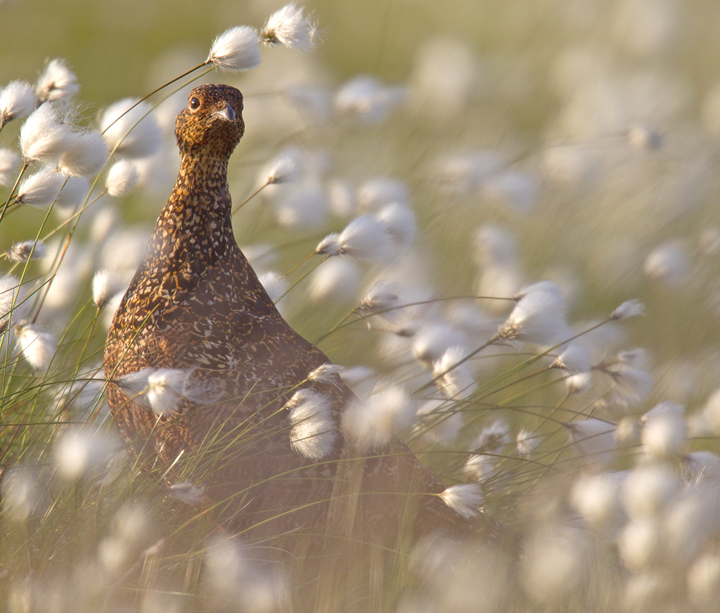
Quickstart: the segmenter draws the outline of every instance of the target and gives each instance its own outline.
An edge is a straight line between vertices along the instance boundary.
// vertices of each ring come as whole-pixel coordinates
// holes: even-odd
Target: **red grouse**
[[[308,378],[311,372],[330,361],[320,350],[297,334],[282,318],[235,241],[231,221],[231,200],[227,180],[228,160],[244,132],[242,94],[235,88],[223,85],[206,85],[195,88],[176,120],[176,136],[181,155],[181,166],[175,187],[156,224],[146,254],[114,316],[105,351],[108,402],[118,428],[131,453],[146,466],[160,466],[165,480],[187,480],[205,487],[204,505],[213,506],[217,519],[230,529],[251,537],[342,532],[356,540],[393,544],[401,530],[415,538],[432,530],[477,531],[492,541],[503,537],[505,528],[484,515],[470,521],[454,513],[438,496],[445,488],[397,439],[385,448],[358,454],[340,428],[341,415],[353,395],[336,374],[321,378]],[[174,369],[186,372],[196,393],[183,394],[176,408],[158,417],[143,399],[118,382],[145,369]],[[306,430],[306,436],[322,436],[322,445],[303,447],[292,443],[292,407],[306,399],[321,399],[328,408],[325,431]]]

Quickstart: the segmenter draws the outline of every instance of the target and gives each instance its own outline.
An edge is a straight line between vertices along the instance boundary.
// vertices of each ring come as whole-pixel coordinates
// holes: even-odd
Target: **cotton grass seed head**
[[[521,428],[518,432],[516,438],[516,450],[519,456],[524,457],[529,457],[539,445],[541,441],[541,436],[526,428]]]
[[[498,330],[498,337],[512,341],[516,339],[541,345],[554,345],[572,336],[565,320],[565,298],[560,288],[556,283],[549,281],[542,281],[525,287],[517,296],[517,304],[506,321]]]
[[[131,160],[120,160],[112,165],[107,175],[105,185],[108,194],[113,197],[120,198],[125,196],[132,191],[139,181],[140,174],[136,164]]]
[[[0,90],[0,128],[14,119],[26,117],[35,109],[38,102],[34,91],[31,85],[23,81],[13,81]]]
[[[589,350],[583,345],[576,343],[570,343],[567,347],[556,359],[550,366],[554,368],[558,368],[570,373],[585,373],[590,371],[591,365]]]
[[[611,320],[618,321],[637,316],[642,316],[645,312],[645,307],[643,303],[635,298],[622,303],[618,308],[613,311],[610,318]]]
[[[304,14],[304,8],[298,8],[293,1],[271,15],[261,33],[262,41],[267,44],[279,44],[291,49],[302,51],[309,51],[315,47],[316,27]]]
[[[366,124],[380,124],[389,118],[392,109],[405,101],[405,91],[399,88],[386,87],[373,77],[364,75],[353,78],[339,89],[334,98],[334,108],[339,115],[354,118]]]
[[[150,114],[151,108],[147,103],[142,102],[130,110],[138,101],[133,98],[127,98],[114,103],[105,109],[100,118],[99,125],[104,138],[109,148],[114,151],[117,155],[128,158],[145,158],[153,155],[159,150],[162,143],[162,132],[154,115]]]
[[[7,329],[10,319],[11,311],[15,310],[16,317],[18,317],[17,310],[24,311],[24,307],[20,305],[20,280],[12,275],[5,275],[0,277],[0,331]],[[18,316],[22,319],[22,313]]]
[[[37,207],[49,207],[57,198],[65,182],[66,178],[62,173],[56,172],[49,167],[44,167],[33,175],[23,180],[19,187],[17,196],[15,202]]]
[[[631,471],[624,480],[622,487],[622,500],[624,509],[630,518],[649,518],[661,516],[680,490],[681,486],[678,476],[669,466],[657,463],[640,465]]]
[[[36,372],[42,372],[47,369],[56,351],[57,345],[57,339],[53,334],[43,331],[38,326],[29,323],[21,322],[16,325],[15,332],[18,347],[22,356],[31,366]]]
[[[480,512],[483,502],[483,496],[479,485],[475,484],[459,484],[446,488],[440,495],[443,502],[460,516],[470,519],[477,516]]]
[[[290,438],[291,447],[306,459],[317,461],[328,455],[332,450],[338,436],[337,429],[331,415],[331,399],[326,395],[307,389],[302,389],[295,393],[286,406],[289,410],[289,421],[291,425]]]
[[[287,150],[279,155],[269,166],[262,169],[259,176],[259,184],[275,185],[294,181],[298,178],[301,172],[299,154],[294,150]]]
[[[390,310],[397,306],[399,301],[399,288],[395,283],[386,282],[381,280],[375,283],[358,307],[358,311],[365,313],[379,313],[382,318],[391,319],[398,314],[396,310]]]
[[[31,113],[35,108],[37,104],[37,100],[30,84],[23,81],[13,81],[3,88],[0,87],[0,128],[14,119],[25,117]]]
[[[437,387],[450,399],[466,399],[476,391],[477,387],[471,373],[467,362],[459,363],[466,357],[467,351],[462,347],[454,346],[447,349],[439,360],[433,362],[433,377],[440,377],[436,382]]]
[[[307,380],[320,383],[330,384],[338,382],[338,376],[344,369],[342,366],[328,362],[319,366],[309,373]]]
[[[259,274],[258,278],[273,302],[277,302],[282,295],[288,290],[288,284],[287,280],[283,278],[276,272],[268,272]]]
[[[178,412],[183,396],[183,391],[185,387],[188,374],[188,371],[177,369],[157,369],[148,376],[146,394],[148,402],[154,413],[159,416],[168,416]]]
[[[93,301],[98,309],[102,309],[121,288],[121,282],[117,275],[106,269],[102,269],[95,273],[92,280],[92,291]]]
[[[615,424],[592,418],[564,423],[568,434],[572,448],[589,464],[606,465],[614,459],[616,442],[614,436],[616,428]]]
[[[42,103],[48,101],[53,102],[70,99],[78,92],[79,86],[76,75],[68,68],[64,60],[60,59],[54,59],[48,63],[46,68],[37,81],[35,90],[38,100]]]
[[[24,262],[30,259],[43,259],[47,254],[47,248],[42,240],[32,241],[32,240],[14,243],[5,256],[12,262]]]
[[[362,261],[369,261],[374,262],[386,260],[391,256],[393,251],[389,235],[386,230],[385,226],[381,221],[370,215],[362,215],[349,223],[336,239],[331,239],[332,234],[317,246],[316,253],[331,255],[346,255]]]
[[[74,144],[60,157],[58,166],[61,171],[70,176],[94,177],[100,172],[108,158],[108,147],[102,135],[95,131],[77,134]]]
[[[16,170],[19,166],[20,159],[17,153],[9,149],[4,148],[0,148],[0,186],[10,186],[15,179]]]
[[[55,446],[54,453],[58,474],[66,481],[74,482],[105,464],[109,458],[110,444],[108,437],[97,432],[93,432],[87,429],[76,429],[65,432],[61,435]]]
[[[342,423],[343,429],[359,449],[368,451],[379,448],[389,443],[395,433],[412,425],[416,412],[415,407],[408,396],[406,391],[401,386],[391,385],[373,394],[363,402],[352,402],[345,410]]]
[[[408,246],[412,244],[416,236],[417,230],[415,214],[410,207],[400,203],[391,203],[382,208],[376,215],[376,218],[383,223],[388,234],[401,246]]]
[[[257,31],[253,28],[248,26],[238,26],[227,30],[221,34],[213,41],[209,55],[205,63],[210,64],[221,70],[229,72],[241,72],[257,67],[261,61],[259,45],[260,41]]]
[[[203,500],[205,489],[202,485],[197,485],[187,481],[183,481],[166,487],[167,491],[175,498],[186,504],[190,505],[199,503]]]
[[[62,122],[54,106],[47,101],[30,114],[23,124],[20,131],[20,144],[23,157],[27,163],[38,162],[53,164],[75,143],[77,135],[70,126]]]

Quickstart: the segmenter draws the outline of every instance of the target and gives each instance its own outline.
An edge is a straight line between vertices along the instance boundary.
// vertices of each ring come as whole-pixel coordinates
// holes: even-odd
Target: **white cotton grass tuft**
[[[417,231],[416,221],[414,212],[409,206],[399,203],[392,203],[387,205],[375,214],[376,218],[383,223],[388,234],[401,246],[408,246],[412,244],[415,238]]]
[[[517,303],[507,320],[500,327],[497,334],[500,339],[525,341],[540,345],[554,345],[573,336],[565,320],[565,298],[559,285],[551,281],[542,281],[525,287],[516,297]]]
[[[119,160],[111,166],[106,178],[105,184],[105,188],[110,196],[118,198],[122,198],[131,192],[138,183],[140,177],[140,173],[136,164],[131,160]]]
[[[569,373],[586,373],[590,371],[591,367],[591,363],[589,350],[583,345],[576,343],[569,343],[565,349],[552,363],[551,367],[560,369]]]
[[[467,342],[465,333],[455,328],[451,325],[443,321],[430,321],[422,325],[414,334],[412,350],[416,358],[430,366],[442,359],[449,348],[453,347],[465,347]]]
[[[32,112],[24,122],[20,131],[20,144],[23,157],[27,163],[39,162],[53,164],[74,144],[77,135],[70,126],[62,122],[51,102],[46,102]]]
[[[646,371],[647,365],[646,351],[640,347],[619,352],[616,357],[603,360],[595,368],[612,379],[614,384],[613,395],[614,400],[624,406],[632,406],[640,403],[647,399],[654,386],[654,381],[651,375]]]
[[[647,276],[658,279],[671,288],[677,289],[686,281],[690,268],[690,256],[684,242],[677,240],[669,240],[659,245],[651,251],[644,262],[643,269]]]
[[[539,445],[541,441],[540,435],[526,428],[521,428],[516,435],[516,450],[519,456],[527,458],[532,454]]]
[[[260,41],[257,31],[253,28],[248,26],[237,26],[227,30],[214,39],[207,59],[204,64],[211,64],[221,70],[231,72],[241,72],[257,67],[261,61],[261,57],[259,45]]]
[[[358,288],[361,277],[361,271],[359,266],[354,260],[342,258],[335,258],[323,263],[313,272],[310,279],[309,292],[311,299],[315,302],[334,301],[342,303],[354,303],[357,299]]]
[[[624,480],[622,488],[622,500],[623,506],[628,516],[634,519],[658,517],[662,516],[672,500],[676,497],[681,488],[680,480],[670,466],[658,463],[640,465],[632,470]]]
[[[587,571],[588,545],[585,531],[566,525],[545,525],[530,538],[524,548],[524,553],[521,565],[521,575],[522,585],[527,594],[534,600],[545,605],[558,605],[583,584]],[[556,610],[556,607],[545,607],[540,610]]]
[[[289,411],[289,421],[291,425],[290,436],[291,447],[306,459],[319,461],[330,453],[338,437],[337,428],[332,418],[331,409],[331,399],[327,395],[307,389],[301,389],[294,394],[286,406]]]
[[[441,399],[432,399],[423,404],[416,413],[418,420],[415,431],[429,442],[448,445],[457,439],[463,426],[463,420],[461,412],[454,404]]]
[[[132,108],[138,101],[134,98],[125,98],[107,107],[103,112],[99,121],[99,126],[105,140],[110,149],[117,155],[128,158],[145,158],[153,155],[160,149],[163,137],[161,129],[154,115],[150,113],[151,108],[146,102],[141,102]]]
[[[22,356],[30,365],[35,371],[40,372],[47,370],[55,354],[57,347],[57,338],[52,334],[42,330],[34,324],[22,322],[15,325],[15,334],[18,348]]]
[[[258,178],[259,185],[275,185],[282,184],[294,181],[298,179],[301,173],[301,159],[302,153],[296,148],[288,148],[282,152],[266,166],[261,169]]]
[[[23,81],[13,81],[0,90],[0,129],[9,122],[15,119],[26,117],[36,108],[38,101],[32,86],[28,83]]]
[[[307,379],[309,381],[328,384],[336,383],[338,380],[337,378],[344,369],[342,366],[328,362],[329,363],[322,364],[308,374]]]
[[[11,311],[15,310],[15,317],[18,317],[18,310],[24,311],[25,310],[20,304],[20,280],[12,275],[4,275],[0,277],[0,331],[7,329],[11,314]],[[23,315],[21,312],[19,316],[21,319]]]
[[[288,288],[288,283],[286,279],[281,277],[279,273],[272,271],[258,274],[259,280],[273,302],[277,302],[284,294]]]
[[[450,399],[456,399],[460,400],[468,398],[477,390],[477,386],[470,372],[468,362],[459,363],[467,356],[466,348],[459,346],[454,346],[447,349],[439,360],[433,361],[433,377],[439,377],[436,382],[437,387]]]
[[[575,511],[580,514],[590,527],[597,529],[608,527],[616,528],[623,516],[621,505],[621,488],[627,473],[623,472],[602,472],[597,474],[586,474],[582,476],[574,483],[570,495],[570,502]]]
[[[170,495],[184,503],[190,505],[200,503],[203,499],[205,492],[204,486],[195,484],[188,481],[184,481],[167,486],[167,490]]]
[[[362,215],[349,223],[341,233],[329,235],[319,243],[316,249],[315,253],[333,256],[346,255],[362,261],[376,262],[386,260],[392,255],[393,251],[390,238],[383,223],[371,215]]]
[[[102,135],[96,130],[77,134],[74,144],[60,157],[58,168],[66,174],[71,176],[94,177],[101,171],[107,160],[109,152],[108,147]]]
[[[522,214],[527,214],[534,208],[537,202],[540,186],[539,179],[525,172],[519,171],[505,171],[488,177],[482,184],[482,194],[500,203],[508,206],[516,212]]]
[[[6,148],[0,148],[0,186],[10,186],[15,179],[15,175],[20,163],[20,159],[18,154],[11,150]]]
[[[661,548],[662,526],[656,518],[642,517],[631,521],[625,525],[617,540],[618,551],[625,565],[631,569],[637,571],[648,567],[657,561],[661,554]]]
[[[324,225],[327,217],[328,201],[326,190],[320,182],[312,180],[295,183],[292,189],[282,191],[279,198],[273,202],[273,208],[277,221],[282,227],[296,229],[318,229]]]
[[[483,502],[483,496],[479,485],[475,484],[459,484],[447,488],[439,495],[443,502],[460,516],[470,519],[479,515]]]
[[[644,415],[641,421],[641,439],[643,452],[655,458],[660,459],[675,456],[683,451],[687,441],[687,424],[683,407],[671,401],[667,401],[659,404]]]
[[[304,8],[298,8],[295,3],[291,2],[270,16],[261,33],[262,41],[267,44],[279,44],[291,49],[302,51],[309,51],[314,48],[317,29],[314,23],[304,15]]]
[[[146,392],[147,400],[154,413],[159,416],[166,416],[171,415],[179,411],[188,376],[187,370],[173,369],[160,369],[153,372],[148,376]]]
[[[97,432],[93,432],[86,428],[69,430],[62,434],[56,444],[54,450],[55,461],[60,477],[67,481],[74,482],[99,468],[107,462],[111,450],[109,437]]]
[[[92,291],[93,301],[98,309],[105,307],[122,286],[121,281],[117,275],[111,271],[106,269],[102,269],[97,271],[94,275],[92,281]]]
[[[496,150],[483,149],[468,152],[456,153],[444,157],[437,162],[434,177],[444,192],[456,196],[477,193],[488,178],[500,172],[506,163]]]
[[[86,177],[68,177],[60,173],[56,173],[62,175],[64,179],[63,186],[54,203],[56,213],[58,209],[73,209],[78,205],[84,203],[90,192],[90,180]]]
[[[480,452],[500,454],[505,446],[510,443],[510,426],[504,418],[497,418],[488,426],[484,427],[475,440],[472,446],[474,450]]]
[[[195,369],[160,369],[146,368],[139,371],[121,377],[114,382],[135,401],[152,409],[154,413],[160,417],[165,417],[181,412],[183,400],[201,404],[214,403],[220,396],[211,381],[204,381],[195,377]]]
[[[39,101],[43,103],[47,101],[54,102],[67,100],[73,97],[79,91],[79,86],[76,75],[68,68],[64,60],[58,58],[50,61],[38,80],[35,87],[35,92]]]
[[[645,307],[643,303],[635,298],[622,303],[619,307],[614,310],[610,317],[611,320],[618,321],[624,320],[633,317],[645,315]]]
[[[377,314],[386,319],[391,320],[398,315],[398,311],[394,309],[399,305],[399,288],[397,284],[380,280],[374,284],[370,290],[363,299],[357,309],[360,313]]]
[[[494,458],[483,454],[470,454],[462,467],[462,471],[468,478],[476,480],[481,483],[486,482],[497,474],[497,469]]]
[[[353,117],[367,124],[378,124],[384,122],[389,116],[394,107],[398,106],[405,101],[405,93],[403,89],[399,88],[386,87],[373,77],[365,75],[361,75],[349,81],[336,92],[334,99],[334,106],[337,113],[342,116]]]
[[[342,426],[344,431],[354,443],[359,450],[369,451],[383,446],[389,443],[395,433],[411,426],[414,420],[416,413],[415,407],[404,388],[396,385],[390,385],[371,395],[363,402],[351,402],[343,414]]]
[[[14,243],[5,256],[12,262],[25,262],[31,259],[43,259],[47,254],[47,248],[44,242],[38,239],[37,241],[31,240],[18,242]]]
[[[713,604],[717,602],[720,595],[720,555],[710,552],[706,552],[699,556],[692,564],[688,570],[687,577],[688,593],[693,603],[700,607],[706,606],[708,611],[712,609]]]
[[[394,203],[409,206],[410,200],[410,193],[408,187],[404,182],[397,178],[380,176],[369,179],[362,184],[358,189],[357,197],[360,208],[366,212],[377,212],[386,206]]]
[[[614,436],[616,425],[612,423],[593,418],[564,423],[567,431],[572,449],[589,464],[606,465],[614,459],[616,443]]]
[[[28,205],[42,208],[50,206],[58,197],[67,177],[61,173],[53,171],[50,167],[43,167],[39,171],[23,180],[19,187],[15,202]]]

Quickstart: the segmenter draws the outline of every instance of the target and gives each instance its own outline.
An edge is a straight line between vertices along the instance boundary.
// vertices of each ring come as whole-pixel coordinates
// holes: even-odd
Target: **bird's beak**
[[[211,115],[220,117],[225,120],[232,122],[235,120],[236,116],[235,112],[231,105],[226,102],[224,108],[215,112]]]

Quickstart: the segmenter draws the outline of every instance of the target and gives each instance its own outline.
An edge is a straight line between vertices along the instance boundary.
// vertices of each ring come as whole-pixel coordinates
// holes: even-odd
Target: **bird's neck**
[[[158,219],[150,244],[150,257],[194,259],[200,254],[205,261],[221,257],[230,248],[236,245],[231,224],[231,199],[227,182],[227,160],[207,155],[183,155],[176,184]]]

